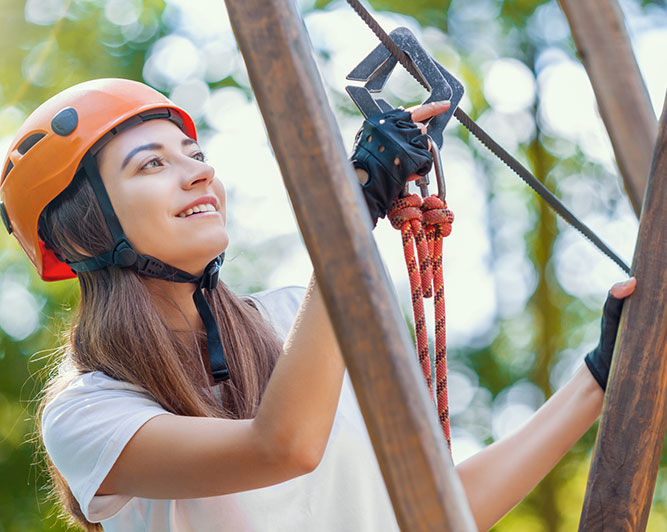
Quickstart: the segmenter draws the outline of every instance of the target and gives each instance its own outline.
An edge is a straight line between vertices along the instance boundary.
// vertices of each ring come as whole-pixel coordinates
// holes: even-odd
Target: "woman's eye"
[[[196,152],[192,157],[197,160],[203,162],[207,161],[206,160],[206,157],[204,153],[202,152]]]
[[[158,157],[157,157],[148,161],[142,168],[143,171],[143,169],[156,168],[162,165],[162,159]]]

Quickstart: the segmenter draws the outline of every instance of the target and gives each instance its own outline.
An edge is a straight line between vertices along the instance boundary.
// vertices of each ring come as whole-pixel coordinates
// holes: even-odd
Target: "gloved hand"
[[[599,345],[585,357],[585,362],[591,373],[603,390],[606,390],[610,369],[612,357],[616,339],[621,312],[625,298],[633,292],[636,285],[636,278],[631,278],[624,283],[618,283],[611,289],[603,308],[601,324],[601,335]]]
[[[377,114],[367,118],[356,136],[354,150],[351,160],[355,168],[360,168],[368,173],[369,179],[362,189],[375,227],[379,217],[384,217],[410,177],[415,174],[424,175],[430,170],[433,160],[429,147],[427,137],[413,120],[411,112],[395,109],[387,113]]]

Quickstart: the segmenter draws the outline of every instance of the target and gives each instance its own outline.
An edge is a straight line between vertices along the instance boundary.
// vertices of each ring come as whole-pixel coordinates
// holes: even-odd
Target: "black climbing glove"
[[[620,317],[624,300],[614,297],[610,292],[604,305],[601,323],[601,334],[600,341],[597,347],[585,357],[585,362],[590,371],[603,390],[606,390],[610,370],[611,362],[617,334]]]
[[[355,168],[363,169],[369,174],[368,182],[361,186],[375,227],[378,218],[386,215],[396,197],[400,194],[412,174],[424,175],[428,173],[432,165],[433,159],[428,147],[428,138],[412,120],[410,112],[395,109],[389,112],[373,115],[365,120],[355,139],[354,151],[351,160]]]

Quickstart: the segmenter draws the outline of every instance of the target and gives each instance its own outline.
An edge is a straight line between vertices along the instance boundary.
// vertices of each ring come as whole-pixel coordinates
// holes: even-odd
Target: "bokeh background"
[[[22,120],[43,100],[74,83],[98,77],[124,77],[147,82],[187,109],[198,121],[205,150],[227,190],[231,243],[223,270],[223,280],[241,294],[289,284],[306,285],[311,269],[221,0],[0,0],[0,151],[3,155]],[[452,234],[445,242],[445,276],[454,457],[457,462],[519,427],[573,372],[597,341],[601,306],[610,285],[625,275],[558,218],[517,178],[453,121],[447,128],[442,153],[448,185],[448,202],[456,217]],[[577,56],[565,18],[555,0],[374,0],[367,3],[387,32],[398,26],[410,27],[430,53],[464,83],[467,93],[461,105],[629,263],[639,225],[626,197],[587,76]],[[0,532],[64,530],[50,501],[34,435],[36,398],[50,370],[50,357],[78,297],[77,282],[41,283],[16,243],[4,230],[0,231]],[[302,0],[298,1],[341,133],[349,146],[362,118],[344,92],[345,76],[378,42],[344,1]],[[496,525],[494,531],[576,531],[595,434],[595,426],[521,504]],[[667,6],[663,1],[621,0],[634,50],[657,114],[661,111],[667,85]],[[385,220],[374,233],[406,316],[410,316],[409,287],[398,234]],[[384,92],[394,105],[410,105],[425,99],[424,90],[398,67]],[[657,483],[648,530],[667,531],[667,486],[664,459]]]

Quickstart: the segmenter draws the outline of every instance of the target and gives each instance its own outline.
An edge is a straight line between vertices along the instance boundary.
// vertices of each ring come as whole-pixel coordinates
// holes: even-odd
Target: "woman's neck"
[[[150,291],[155,297],[155,301],[165,320],[169,329],[176,333],[188,333],[200,331],[204,329],[203,323],[194,303],[193,296],[195,286],[190,283],[178,283],[164,280],[147,278],[146,281]]]

